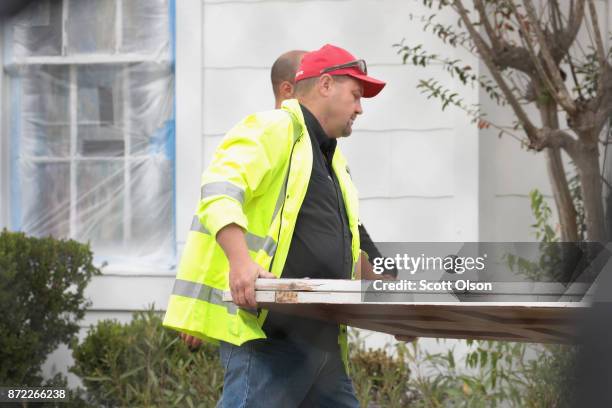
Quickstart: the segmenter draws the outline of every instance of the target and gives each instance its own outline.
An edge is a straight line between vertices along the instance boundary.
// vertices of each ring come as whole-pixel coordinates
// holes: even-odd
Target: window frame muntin
[[[69,0],[62,0],[62,34],[61,55],[45,56],[11,57],[11,63],[16,66],[61,65],[69,67],[69,89],[70,157],[47,157],[43,156],[27,159],[38,163],[70,162],[70,230],[68,238],[75,238],[78,216],[76,208],[77,178],[77,164],[88,161],[103,162],[123,161],[124,167],[123,225],[122,242],[118,243],[118,247],[128,242],[131,236],[131,207],[130,178],[132,163],[147,160],[148,156],[140,154],[131,155],[130,122],[126,119],[130,117],[130,103],[123,103],[123,130],[124,152],[123,156],[78,156],[78,127],[79,123],[77,115],[78,77],[77,70],[80,65],[95,66],[110,64],[119,67],[118,71],[122,71],[122,98],[129,102],[129,76],[127,72],[132,63],[161,63],[169,66],[173,76],[176,76],[174,57],[174,50],[176,46],[175,19],[175,0],[167,0],[167,21],[169,46],[166,52],[161,55],[133,53],[124,53],[120,51],[123,43],[123,0],[115,0],[115,30],[114,53],[67,55],[68,45],[67,20],[69,16]],[[3,181],[2,186],[3,199],[0,205],[0,224],[15,229],[21,229],[21,214],[15,215],[16,200],[20,200],[20,194],[4,194],[4,190],[14,190]],[[14,184],[19,172],[17,166],[12,163],[18,154],[10,150],[15,146],[7,148],[0,144],[0,155],[9,159],[1,161],[8,164],[1,166],[2,181],[7,180],[9,185]],[[176,184],[176,111],[174,105],[171,120],[174,128],[171,137],[172,150],[169,155],[172,172],[172,182]],[[176,264],[177,243],[176,238],[176,186],[172,185],[172,209],[171,222],[174,259],[171,263]],[[4,61],[0,56],[0,66],[3,67],[0,82],[4,106],[8,100],[6,83],[9,75],[4,68]],[[2,140],[14,138],[12,125],[2,121],[5,117],[0,116],[0,132],[8,136]],[[6,24],[6,30],[0,30],[0,51],[3,51],[5,36],[12,26]],[[130,265],[114,265],[110,270],[134,270]],[[173,104],[176,105],[176,82],[174,79],[173,96]]]

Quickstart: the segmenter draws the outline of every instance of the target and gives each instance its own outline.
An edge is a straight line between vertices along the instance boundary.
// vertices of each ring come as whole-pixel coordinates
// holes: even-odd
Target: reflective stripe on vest
[[[263,249],[270,257],[274,255],[277,245],[273,238],[269,236],[263,237],[257,235],[247,231],[245,235],[245,239],[249,250],[256,252]],[[208,235],[210,235],[210,233],[201,223],[197,215],[196,214],[193,218],[190,230]]]
[[[229,182],[220,182],[213,182],[205,184],[201,187],[201,200],[212,196],[219,195],[223,195],[228,196],[235,199],[242,205],[244,202],[244,196],[245,194],[243,189]]]
[[[222,300],[223,290],[212,287],[205,284],[197,283],[180,279],[176,279],[172,292],[173,295],[176,295],[200,300],[224,307],[225,307],[230,314],[236,314],[238,309],[241,309],[257,316],[257,310],[255,309],[240,308],[231,302],[226,302]]]
[[[229,182],[213,182],[205,184],[201,187],[201,199],[216,195],[225,195],[235,199],[242,205],[244,202],[244,190],[241,188]],[[263,249],[270,257],[274,256],[277,246],[277,244],[273,238],[269,236],[263,237],[247,231],[245,235],[245,239],[249,250],[256,252]],[[286,173],[285,179],[281,186],[281,189],[277,198],[271,221],[274,221],[285,200],[289,172]],[[208,235],[211,234],[202,224],[196,214],[193,218],[190,230]],[[300,128],[294,125],[293,141],[294,145],[301,135]]]

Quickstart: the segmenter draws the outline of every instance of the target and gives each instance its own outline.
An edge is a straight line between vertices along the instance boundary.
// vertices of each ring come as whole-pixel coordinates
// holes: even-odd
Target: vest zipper
[[[345,233],[350,233],[350,229],[347,224],[348,220],[348,213],[346,209],[346,204],[342,195],[341,189],[339,189],[339,180],[334,170],[332,165],[330,163],[331,172],[332,174],[330,178],[332,182],[336,196],[336,201],[343,234],[342,241],[343,248],[342,253],[342,261],[343,269],[342,273],[343,277],[346,273],[344,269],[347,242],[344,236]],[[351,255],[351,268],[349,268],[350,277],[352,278],[352,253]],[[346,223],[344,215],[346,212]],[[352,235],[350,238],[352,239]]]
[[[285,181],[285,196],[283,199],[283,203],[280,210],[279,215],[280,219],[278,232],[276,240],[277,248],[279,244],[280,234],[282,230],[282,223],[283,217],[282,219],[285,204],[287,196],[287,190],[291,167],[292,162],[292,158],[295,146],[299,142],[303,135],[300,135],[295,141],[292,146],[290,154],[286,180]],[[276,250],[271,259],[269,267],[269,271],[272,272],[273,263],[277,252]]]

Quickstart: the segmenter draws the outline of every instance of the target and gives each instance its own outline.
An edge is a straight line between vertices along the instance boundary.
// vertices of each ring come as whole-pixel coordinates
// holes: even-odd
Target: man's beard
[[[352,133],[352,125],[349,121],[345,127],[342,132],[341,138],[342,137],[347,137],[351,135]]]

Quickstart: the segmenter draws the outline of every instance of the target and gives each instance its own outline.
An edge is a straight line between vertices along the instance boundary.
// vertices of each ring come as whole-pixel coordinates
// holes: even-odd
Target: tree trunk
[[[599,154],[598,144],[588,144],[581,143],[579,150],[579,159],[576,163],[579,171],[585,214],[585,219],[587,234],[587,240],[594,242],[606,242],[606,235],[602,197],[602,182],[600,177]]]
[[[545,151],[548,175],[551,185],[556,206],[560,225],[561,242],[575,242],[578,240],[577,219],[577,213],[571,195],[565,172],[560,149],[556,147],[548,147]],[[559,124],[556,104],[552,102],[545,105],[538,106],[544,126],[553,129],[559,129]]]
[[[561,242],[574,242],[578,241],[577,223],[577,214],[570,192],[559,148],[547,148],[545,152],[548,174],[552,189],[555,202],[558,212],[558,217],[560,225]]]

